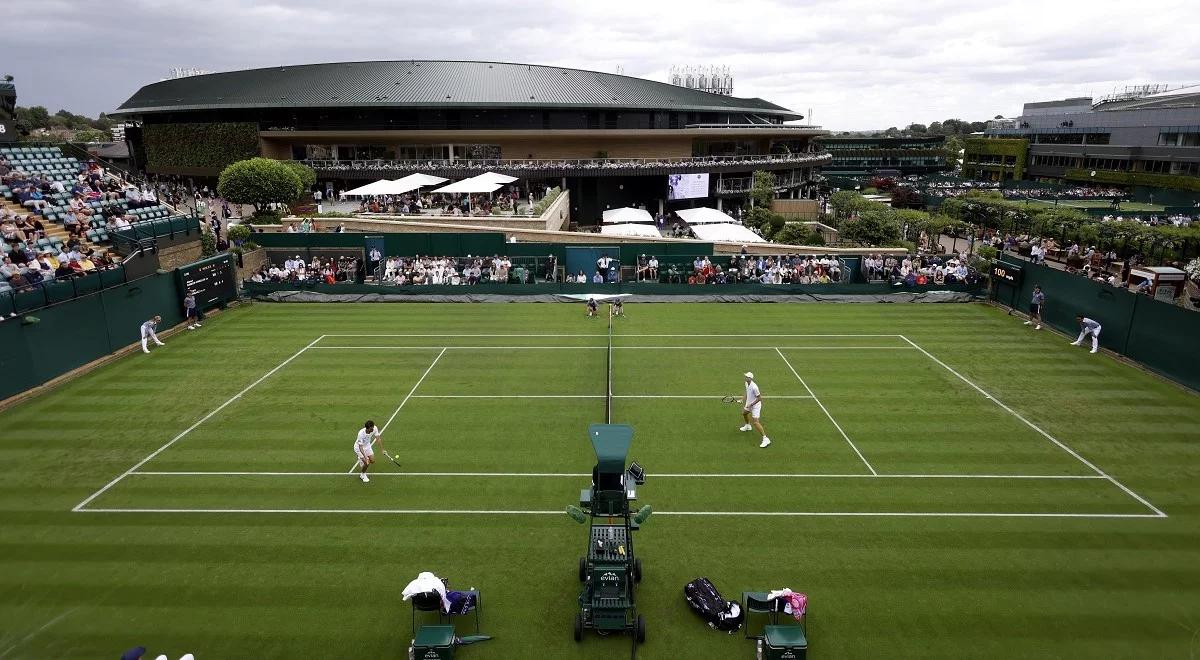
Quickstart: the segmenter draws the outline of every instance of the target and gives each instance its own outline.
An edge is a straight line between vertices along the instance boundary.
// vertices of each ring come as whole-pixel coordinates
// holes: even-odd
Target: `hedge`
[[[1200,191],[1200,177],[1184,175],[1175,175],[1138,172],[1129,172],[1109,170],[1094,170],[1095,176],[1092,175],[1093,170],[1083,168],[1070,168],[1065,171],[1064,178],[1071,180],[1090,181],[1113,184],[1128,185],[1135,185],[1194,191]]]

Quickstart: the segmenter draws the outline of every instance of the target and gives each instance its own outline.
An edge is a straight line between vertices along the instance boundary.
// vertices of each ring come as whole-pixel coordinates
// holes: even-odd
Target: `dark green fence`
[[[156,314],[164,317],[161,327],[168,328],[182,321],[181,303],[173,275],[155,274],[57,304],[34,312],[37,322],[19,314],[0,323],[0,371],[6,375],[0,382],[0,400],[43,383],[139,340],[139,325]]]
[[[1002,283],[997,286],[995,297],[999,302],[1027,310],[1034,286],[1040,284],[1047,298],[1043,319],[1049,325],[1074,337],[1080,331],[1074,315],[1081,313],[1102,324],[1100,344],[1192,389],[1200,390],[1200,313],[1129,291],[1093,282],[1087,278],[1005,255],[1003,260],[1021,267],[1025,273],[1020,289]]]
[[[774,295],[882,295],[900,293],[922,293],[938,291],[985,293],[981,286],[951,285],[916,287],[895,287],[885,284],[848,283],[807,285],[783,285],[747,283],[716,285],[667,284],[628,282],[609,284],[539,283],[521,284],[483,283],[476,285],[437,285],[391,286],[368,284],[296,284],[243,282],[243,290],[247,295],[254,296],[279,291],[310,291],[324,294],[438,296],[494,294],[517,296],[524,295],[602,293],[606,294],[625,293],[651,295],[696,295],[711,296]]]
[[[117,251],[123,254],[128,254],[135,249],[139,241],[143,239],[174,238],[198,235],[200,231],[200,219],[194,216],[174,216],[167,218],[138,222],[127,228],[113,231],[110,235],[113,244]]]

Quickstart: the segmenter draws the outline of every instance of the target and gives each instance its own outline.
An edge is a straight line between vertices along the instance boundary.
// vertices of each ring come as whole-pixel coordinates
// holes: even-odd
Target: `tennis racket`
[[[727,404],[734,403],[738,402],[738,398],[733,395],[726,395],[722,398],[722,402]]]
[[[385,450],[382,450],[384,455],[392,462],[398,467],[401,465],[397,458],[396,458]]]

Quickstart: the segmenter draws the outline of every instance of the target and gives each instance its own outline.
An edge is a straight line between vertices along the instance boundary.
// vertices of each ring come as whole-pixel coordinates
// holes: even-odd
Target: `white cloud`
[[[20,102],[93,114],[114,109],[140,86],[163,77],[172,65],[217,70],[345,60],[404,59],[487,59],[570,66],[611,72],[621,65],[626,74],[664,80],[672,64],[721,64],[734,68],[736,95],[760,97],[804,113],[812,107],[817,122],[834,129],[884,128],[956,117],[975,120],[1016,113],[1023,102],[1111,92],[1115,87],[1144,82],[1200,83],[1200,14],[1189,0],[1150,0],[1133,5],[1113,0],[1016,0],[1005,3],[917,2],[854,0],[813,1],[747,0],[736,2],[612,0],[555,4],[466,0],[414,3],[380,0],[334,3],[323,0],[261,3],[226,0],[112,0],[104,5],[105,22],[95,22],[95,4],[66,0],[48,0],[6,33],[4,73],[16,74]],[[70,48],[45,48],[47,33]]]

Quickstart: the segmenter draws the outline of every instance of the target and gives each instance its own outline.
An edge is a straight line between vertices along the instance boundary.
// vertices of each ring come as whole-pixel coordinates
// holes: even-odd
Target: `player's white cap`
[[[746,372],[744,375],[745,377],[753,380],[754,376],[753,372]]]

